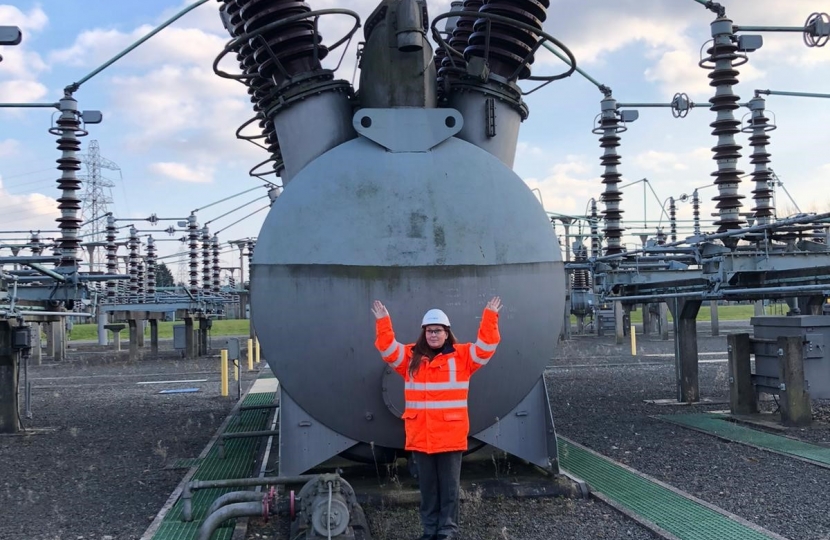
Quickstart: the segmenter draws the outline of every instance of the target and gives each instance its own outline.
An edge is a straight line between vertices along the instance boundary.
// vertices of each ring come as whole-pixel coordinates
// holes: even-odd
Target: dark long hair
[[[410,378],[414,377],[424,359],[432,360],[440,351],[433,350],[429,345],[426,339],[426,328],[422,327],[421,333],[412,350],[412,355],[409,366],[409,372]],[[450,328],[450,327],[442,325],[447,333],[447,337],[444,346],[445,348],[447,344],[452,345],[457,344],[457,340]]]

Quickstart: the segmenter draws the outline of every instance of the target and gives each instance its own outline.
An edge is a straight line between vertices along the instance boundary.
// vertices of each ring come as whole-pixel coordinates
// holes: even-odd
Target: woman
[[[403,345],[396,340],[388,311],[380,301],[374,301],[372,311],[376,319],[376,346],[383,358],[405,381],[405,409],[402,417],[405,423],[406,441],[405,449],[411,451],[417,465],[421,497],[420,514],[424,533],[419,540],[448,540],[456,538],[457,532],[459,486],[462,452],[466,450],[469,427],[467,401],[470,376],[490,360],[499,342],[498,313],[502,306],[500,298],[495,296],[487,304],[482,317],[476,342],[459,344],[452,332],[447,314],[438,309],[431,309],[423,316],[421,335],[414,344]]]

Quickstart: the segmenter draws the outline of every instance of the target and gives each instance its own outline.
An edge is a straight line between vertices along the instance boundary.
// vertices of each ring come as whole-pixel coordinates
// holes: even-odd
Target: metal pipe
[[[192,511],[192,492],[203,489],[234,487],[252,487],[270,485],[303,484],[318,477],[315,475],[300,475],[298,476],[270,477],[218,480],[192,481],[187,483],[184,488],[182,494],[182,521],[189,522],[193,520]]]
[[[574,70],[597,87],[602,93],[610,93],[610,88],[599,82],[578,66]],[[573,67],[569,59],[558,51],[546,40],[545,40],[542,46],[552,53],[558,58],[564,62],[569,66]]]
[[[60,261],[60,257],[50,256],[22,256],[20,257],[0,257],[0,264],[24,264],[31,267],[31,263],[55,263]]]
[[[67,282],[67,277],[52,270],[35,263],[27,263],[23,263],[24,264],[37,271],[58,281],[63,283]]]
[[[725,296],[748,295],[759,295],[765,298],[775,295],[780,295],[787,296],[801,292],[828,291],[824,294],[830,294],[830,284],[824,285],[814,285],[792,286],[720,290],[713,293],[708,293],[703,291],[676,293],[657,293],[650,295],[639,295],[616,297],[607,297],[606,299],[610,301],[632,301],[636,302],[658,300],[668,298],[695,298],[703,300],[713,300],[720,299]]]
[[[89,318],[94,316],[92,314],[73,312],[64,312],[42,311],[18,311],[0,310],[0,316],[6,317],[25,316],[56,316],[65,317],[69,316]]]
[[[244,220],[250,217],[263,210],[270,208],[270,204],[256,210],[234,222],[220,230],[215,233],[217,235],[223,232]]]
[[[797,92],[782,91],[762,90],[755,90],[755,94],[776,95],[784,96],[803,97],[830,98],[830,94],[815,93]]]
[[[32,234],[31,230],[3,230],[1,234]],[[60,230],[38,230],[34,234],[47,233],[60,233]],[[52,169],[50,168],[45,170],[51,171]]]
[[[78,81],[67,86],[66,90],[70,92],[74,92],[78,90],[80,86],[105,69],[148,40],[156,34],[192,10],[207,2],[209,0],[199,0],[182,10],[131,45]]]
[[[221,203],[251,192],[268,186],[257,186],[257,187],[249,189],[231,196],[225,198],[206,205],[202,207],[196,209],[192,211],[194,213],[211,207]]]
[[[55,108],[59,107],[60,103],[0,103],[0,108]]]
[[[220,219],[225,217],[250,205],[254,203],[263,199],[267,199],[270,197],[266,196],[262,196],[252,200],[239,206],[228,211],[223,214],[212,219],[206,222],[205,221],[205,225],[209,224]]]
[[[733,32],[797,32],[801,33],[808,29],[804,27],[785,27],[763,26],[749,26],[733,25]]]
[[[221,508],[232,503],[251,502],[262,502],[265,497],[263,493],[248,491],[236,491],[234,492],[226,493],[215,499],[207,511],[205,515],[209,516]]]
[[[671,108],[673,105],[670,103],[667,104],[663,103],[617,103],[618,108]]]
[[[204,520],[198,531],[198,540],[210,540],[216,530],[221,524],[230,519],[244,517],[262,516],[266,511],[265,505],[261,502],[234,503],[224,507],[210,515]]]

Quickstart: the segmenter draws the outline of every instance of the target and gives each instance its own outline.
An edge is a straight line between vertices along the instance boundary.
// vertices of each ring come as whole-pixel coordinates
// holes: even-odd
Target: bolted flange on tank
[[[500,295],[506,306],[500,317],[502,342],[492,361],[471,379],[469,406],[471,435],[541,466],[557,471],[555,436],[542,374],[558,340],[564,307],[565,275],[559,246],[544,210],[522,180],[494,155],[458,137],[467,119],[455,108],[403,107],[363,107],[354,114],[351,124],[358,136],[322,154],[300,170],[269,212],[259,237],[251,271],[253,320],[267,360],[280,382],[281,400],[280,475],[302,473],[344,450],[373,459],[404,446],[402,378],[389,370],[374,348],[374,319],[369,310],[372,300],[381,299],[391,312],[399,342],[415,342],[422,315],[435,306],[449,314],[454,333],[463,341],[474,341],[484,304],[492,295]],[[393,55],[370,50],[372,46],[389,47],[391,35],[369,38],[363,58],[362,95],[366,85],[395,84],[388,76],[374,81],[366,74],[381,71],[370,59],[396,64]],[[402,51],[431,61],[431,50]],[[374,24],[374,32],[391,32],[392,24]],[[433,76],[424,87],[421,99],[435,89]]]

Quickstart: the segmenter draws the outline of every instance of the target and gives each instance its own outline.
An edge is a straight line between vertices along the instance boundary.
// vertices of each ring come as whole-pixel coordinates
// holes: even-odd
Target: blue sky
[[[185,217],[190,211],[262,183],[248,176],[248,170],[267,157],[264,151],[234,138],[235,129],[253,114],[243,85],[214,76],[210,65],[228,38],[218,18],[218,2],[210,1],[83,86],[76,94],[81,108],[102,110],[105,122],[90,128],[88,140],[99,140],[102,155],[120,165],[120,172],[106,172],[115,181],[113,209],[119,217]],[[696,66],[714,16],[693,0],[596,0],[589,2],[553,1],[545,29],[572,48],[582,68],[612,89],[619,102],[668,102],[676,92],[687,92],[696,103],[705,105],[712,93],[704,70]],[[55,102],[61,97],[63,87],[80,78],[188,3],[169,0],[57,0],[0,2],[0,24],[20,25],[25,35],[22,45],[0,50],[0,102]],[[603,95],[591,84],[576,74],[527,97],[531,117],[523,124],[515,170],[533,188],[539,188],[548,211],[581,215],[590,199],[602,193],[599,142],[591,131]],[[657,196],[649,192],[644,208],[650,219],[657,219],[659,202],[711,183],[714,113],[701,106],[679,121],[664,109],[644,109],[621,140],[622,170],[626,183],[647,177]],[[48,134],[52,110],[0,110],[0,230],[55,229],[56,207],[55,138]],[[771,135],[772,166],[802,211],[830,211],[827,181],[830,171],[830,100],[771,97],[766,100],[779,126]],[[742,67],[738,92],[744,102],[758,89],[830,93],[830,48],[808,49],[798,34],[765,34],[765,45]],[[722,2],[736,24],[800,26],[812,11],[830,11],[828,0],[729,0]],[[643,182],[624,190],[624,223],[638,231],[643,228]],[[364,21],[375,5],[375,1],[308,0],[313,9],[341,7],[355,10]],[[266,213],[262,212],[220,234],[223,241],[256,236]],[[264,189],[198,213],[200,224],[265,193]],[[215,232],[266,203],[262,201],[210,225]],[[540,55],[536,74],[562,70],[555,57]],[[705,223],[710,224],[715,188],[703,189]],[[349,50],[339,76],[351,80],[354,63],[354,48]],[[343,20],[333,20],[322,29],[327,41],[342,31]],[[795,211],[794,205],[779,191],[779,215]],[[746,212],[752,207],[750,179],[741,186]],[[449,1],[429,1],[432,15],[448,10]],[[742,135],[744,172],[752,172],[746,138]],[[185,247],[172,242],[161,244],[164,255]],[[680,218],[691,218],[691,206],[679,206]],[[228,254],[225,265],[236,259]]]

